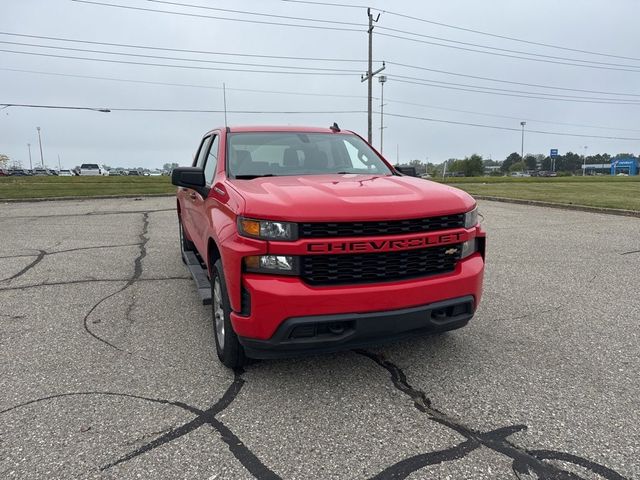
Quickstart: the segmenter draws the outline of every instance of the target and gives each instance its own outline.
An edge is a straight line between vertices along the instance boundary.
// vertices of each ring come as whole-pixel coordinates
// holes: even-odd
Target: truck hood
[[[229,184],[242,196],[245,202],[244,216],[256,218],[302,222],[388,220],[446,215],[472,210],[475,200],[465,192],[442,184],[408,176],[386,176],[351,174],[318,175],[265,177],[248,180],[228,180]]]

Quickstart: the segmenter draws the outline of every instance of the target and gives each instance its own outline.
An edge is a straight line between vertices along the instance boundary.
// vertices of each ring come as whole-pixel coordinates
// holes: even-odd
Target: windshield
[[[81,169],[93,169],[98,170],[99,168],[100,167],[96,164],[82,164],[81,167]]]
[[[349,134],[278,132],[261,132],[259,133],[233,133],[228,136],[228,173],[231,178],[251,178],[262,176],[313,175],[340,173],[391,175],[392,171],[361,138],[355,135]]]

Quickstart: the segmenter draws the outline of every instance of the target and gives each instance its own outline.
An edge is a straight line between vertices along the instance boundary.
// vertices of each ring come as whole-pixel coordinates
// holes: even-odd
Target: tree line
[[[614,155],[606,153],[583,156],[570,151],[562,155],[558,155],[554,158],[540,154],[525,154],[524,158],[517,152],[510,153],[503,161],[485,159],[477,153],[462,159],[451,158],[440,164],[425,162],[415,159],[401,166],[407,166],[414,167],[419,175],[427,173],[433,176],[442,176],[445,172],[452,175],[481,176],[486,174],[501,175],[508,174],[512,172],[533,171],[554,171],[560,173],[570,174],[582,171],[583,162],[587,164],[609,164],[614,160],[621,158],[628,158],[639,159],[635,155],[628,153],[621,153]]]

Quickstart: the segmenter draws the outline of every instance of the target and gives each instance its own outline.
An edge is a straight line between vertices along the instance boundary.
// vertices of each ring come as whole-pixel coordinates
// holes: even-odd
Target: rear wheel
[[[221,362],[229,368],[236,368],[240,367],[246,363],[246,359],[243,348],[239,343],[238,338],[231,325],[230,316],[231,310],[227,292],[221,260],[217,260],[210,269],[211,273],[211,281],[212,315],[216,348],[217,355]]]
[[[181,253],[182,260],[186,263],[184,256],[184,252],[191,251],[195,251],[195,245],[189,240],[185,237],[181,219],[179,216],[179,237]]]

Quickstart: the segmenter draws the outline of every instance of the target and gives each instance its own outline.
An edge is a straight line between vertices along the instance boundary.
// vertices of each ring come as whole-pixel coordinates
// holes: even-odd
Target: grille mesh
[[[318,255],[301,256],[301,276],[306,283],[313,285],[328,285],[394,281],[451,272],[455,269],[456,263],[460,258],[461,244],[455,244],[423,249],[398,252],[370,253],[366,254]],[[455,252],[450,251],[455,248]]]
[[[361,222],[335,223],[299,223],[299,238],[317,238],[348,237],[388,235],[434,231],[464,227],[464,214],[456,214],[447,216],[389,221]]]

